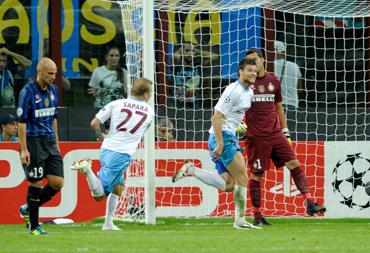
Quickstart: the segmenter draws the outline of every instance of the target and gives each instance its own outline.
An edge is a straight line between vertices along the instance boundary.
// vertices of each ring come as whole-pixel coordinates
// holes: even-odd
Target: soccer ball
[[[341,203],[353,209],[360,210],[370,207],[370,199],[366,192],[370,192],[370,186],[368,182],[370,181],[370,159],[364,158],[361,153],[354,154],[348,155],[345,159],[338,161],[333,171],[333,180],[332,184],[335,197]]]
[[[366,183],[365,188],[366,193],[370,196],[370,181]]]

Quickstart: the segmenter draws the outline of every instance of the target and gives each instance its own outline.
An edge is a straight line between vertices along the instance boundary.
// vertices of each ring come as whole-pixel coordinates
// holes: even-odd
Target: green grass
[[[0,252],[58,252],[149,252],[163,252],[167,253],[178,252],[217,252],[221,253],[236,252],[250,253],[255,252],[333,252],[337,253],[370,252],[370,219],[270,219],[273,225],[262,230],[240,231],[232,229],[232,219],[167,219],[157,219],[157,225],[149,225],[115,222],[123,231],[101,231],[102,220],[100,219],[91,222],[68,225],[43,225],[48,235],[34,236],[28,235],[24,225],[0,225]]]

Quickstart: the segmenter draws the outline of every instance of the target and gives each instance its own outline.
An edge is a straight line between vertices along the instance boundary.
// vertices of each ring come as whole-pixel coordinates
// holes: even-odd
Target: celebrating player
[[[91,126],[95,133],[98,139],[104,139],[100,151],[100,157],[101,169],[96,177],[91,168],[91,159],[85,159],[72,165],[71,169],[76,170],[85,175],[90,189],[95,200],[100,201],[107,197],[106,208],[106,215],[104,224],[101,230],[119,230],[121,229],[113,224],[113,217],[117,207],[119,198],[123,190],[124,174],[130,164],[133,154],[142,138],[152,121],[154,116],[154,111],[147,103],[152,94],[151,81],[142,77],[136,81],[133,87],[129,98],[116,100],[109,103],[99,111],[91,122]],[[100,125],[110,118],[111,120],[109,134],[106,136],[101,132]]]
[[[254,209],[254,217],[253,224],[259,226],[266,225],[270,225],[262,215],[260,211],[261,201],[261,181],[264,171],[269,170],[270,159],[272,159],[277,169],[285,165],[290,171],[294,181],[297,187],[303,196],[307,210],[307,214],[312,216],[317,213],[322,213],[327,210],[315,202],[311,197],[309,191],[309,187],[305,173],[301,168],[294,151],[290,144],[290,136],[285,115],[282,104],[282,98],[280,84],[276,77],[271,74],[266,72],[264,66],[264,58],[262,50],[253,48],[247,51],[246,55],[246,59],[252,59],[256,61],[257,69],[257,79],[254,85],[254,93],[253,102],[251,108],[246,112],[244,120],[248,127],[245,133],[248,162],[249,167],[252,173],[250,179],[249,186],[252,202]]]
[[[253,92],[249,86],[256,81],[257,71],[255,60],[245,59],[239,63],[238,72],[238,80],[230,84],[224,91],[215,107],[215,111],[212,120],[212,126],[209,131],[209,139],[208,141],[209,149],[212,159],[215,163],[218,172],[197,168],[191,162],[186,162],[182,167],[173,177],[173,183],[189,175],[193,175],[204,183],[227,192],[234,191],[234,199],[236,208],[235,217],[234,228],[239,229],[250,229],[255,227],[244,220],[245,211],[246,189],[248,183],[247,172],[245,165],[245,161],[242,155],[242,150],[238,144],[237,138],[235,135],[235,130],[245,113],[250,107],[252,102]]]

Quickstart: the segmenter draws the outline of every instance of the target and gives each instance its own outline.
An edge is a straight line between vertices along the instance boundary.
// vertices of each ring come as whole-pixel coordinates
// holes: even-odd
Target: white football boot
[[[117,226],[113,224],[104,224],[102,228],[102,230],[116,230],[114,231],[123,230]]]
[[[188,161],[185,161],[185,162],[181,168],[175,174],[172,178],[172,182],[174,183],[183,178],[187,177],[189,174],[189,170],[191,166],[193,166],[195,165]]]
[[[90,158],[86,158],[78,162],[74,162],[71,166],[70,168],[79,172],[82,174],[86,175],[87,174],[87,170],[91,168],[92,160]]]

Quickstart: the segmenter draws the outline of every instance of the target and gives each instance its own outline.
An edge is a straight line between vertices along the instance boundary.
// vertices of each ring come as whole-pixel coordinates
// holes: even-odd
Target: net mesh
[[[191,177],[173,184],[170,179],[186,159],[192,161],[200,168],[212,170],[214,166],[209,158],[206,143],[211,122],[212,109],[226,85],[236,79],[237,65],[249,47],[260,47],[266,50],[266,69],[280,77],[282,73],[276,70],[274,41],[281,41],[285,48],[285,59],[297,64],[302,84],[295,91],[286,86],[282,91],[287,101],[292,92],[297,94],[297,106],[287,106],[287,116],[297,157],[307,175],[312,195],[321,204],[324,200],[324,141],[359,141],[368,139],[369,133],[367,113],[369,74],[369,1],[281,1],[277,0],[255,1],[227,0],[161,1],[154,1],[155,11],[155,62],[157,131],[156,156],[156,216],[229,216],[234,214],[234,205],[232,195],[212,188]],[[264,177],[262,193],[262,213],[268,216],[305,216],[303,200],[293,182],[287,169],[276,169],[272,167]],[[142,38],[142,2],[138,0],[128,1],[115,1],[121,6],[126,47],[126,61],[132,80],[141,76]],[[126,189],[116,215],[132,218],[143,217],[143,162],[139,159],[134,161],[127,173]],[[166,128],[174,128],[171,136],[159,133]],[[158,123],[164,118],[172,122],[164,126]],[[251,214],[251,204],[249,199],[247,215]],[[285,73],[283,78],[289,78],[290,73]]]

